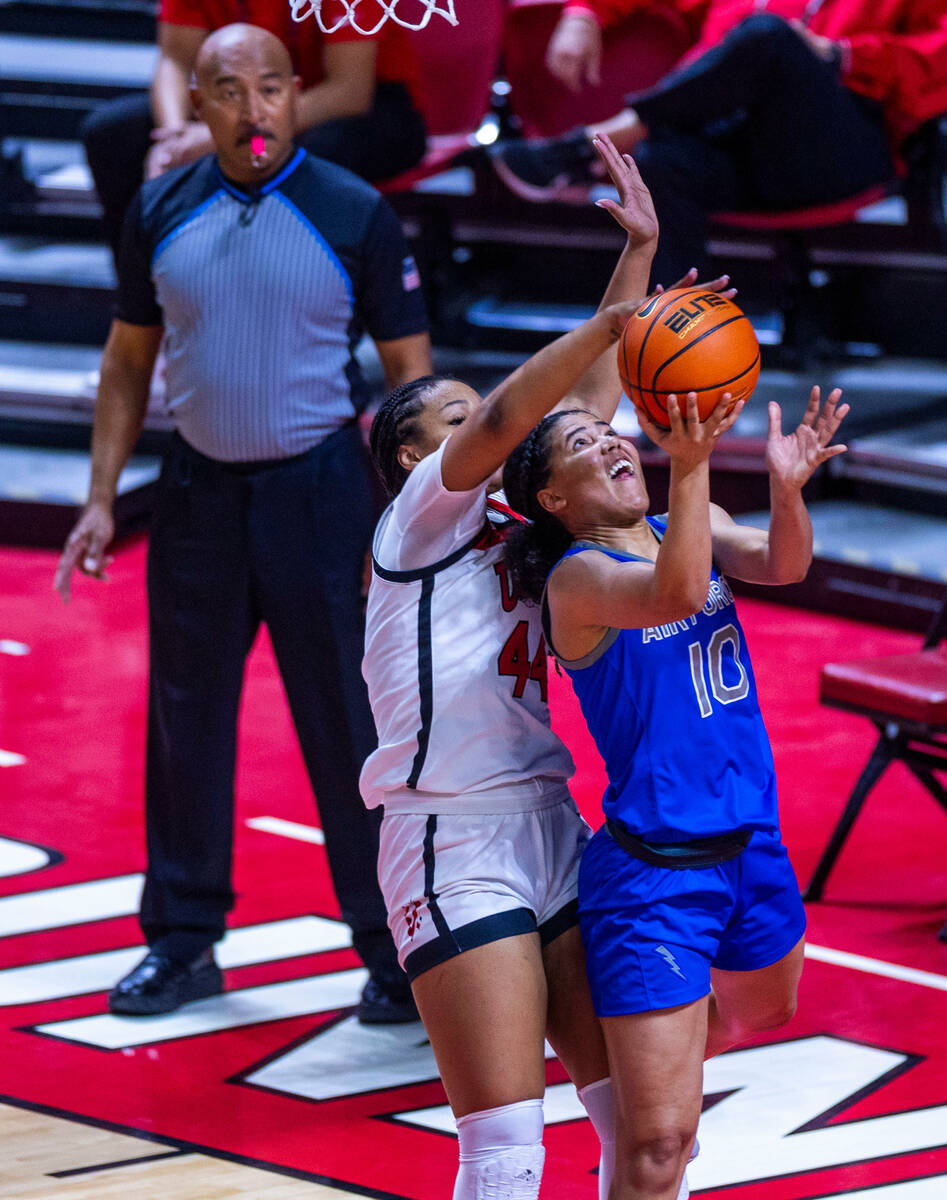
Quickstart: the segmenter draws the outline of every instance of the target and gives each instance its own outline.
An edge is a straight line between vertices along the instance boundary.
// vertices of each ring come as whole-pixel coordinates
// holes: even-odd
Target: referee
[[[335,890],[354,945],[371,973],[357,1012],[366,1023],[417,1019],[406,980],[398,967],[376,878],[377,820],[361,804],[357,783],[360,766],[376,741],[360,666],[364,641],[359,578],[375,515],[356,420],[368,397],[354,351],[364,330],[375,341],[389,388],[431,371],[430,348],[419,281],[396,216],[376,191],[346,171],[293,146],[297,84],[283,43],[259,27],[232,24],[206,38],[197,61],[193,104],[211,131],[216,153],[145,184],[129,210],[123,235],[116,314],[103,355],[93,432],[90,494],[60,561],[54,586],[68,600],[73,569],[103,579],[117,480],[141,433],[156,354],[164,338],[168,407],[177,428],[162,471],[149,545],[150,680],[146,766],[147,871],[140,915],[148,956],[109,993],[111,1012],[154,1015],[223,990],[213,951],[233,902],[231,868],[236,727],[245,661],[261,621],[268,627],[317,801]]]

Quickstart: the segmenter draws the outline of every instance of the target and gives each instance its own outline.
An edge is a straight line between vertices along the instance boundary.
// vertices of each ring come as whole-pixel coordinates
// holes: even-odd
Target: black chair
[[[834,228],[848,227],[849,232],[861,211],[890,194],[902,194],[908,212],[903,248],[936,255],[947,250],[947,113],[926,121],[908,140],[903,149],[906,170],[904,176],[870,188],[857,195],[836,202],[795,211],[775,212],[718,212],[712,218],[718,236],[767,240],[773,253],[771,275],[773,295],[782,314],[784,327],[778,358],[787,365],[807,368],[824,331],[812,278],[813,248],[818,248]],[[845,237],[841,244],[850,252],[876,248],[860,244],[857,238]]]
[[[947,791],[936,775],[947,770],[947,644],[942,644],[947,630],[947,598],[930,626],[921,648],[912,653],[828,664],[823,668],[820,684],[821,703],[869,718],[876,727],[880,738],[859,778],[804,893],[804,900],[820,900],[828,877],[869,792],[892,762],[902,761],[947,813]],[[947,941],[947,924],[939,936]]]
[[[940,251],[947,249],[947,113],[925,123],[909,141],[905,149],[907,172],[902,188],[907,205],[909,225],[918,241]]]

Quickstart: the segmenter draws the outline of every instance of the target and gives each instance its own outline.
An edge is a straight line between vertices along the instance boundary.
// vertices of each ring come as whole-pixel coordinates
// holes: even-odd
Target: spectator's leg
[[[414,106],[407,88],[396,82],[378,83],[372,109],[367,115],[334,119],[304,131],[296,140],[311,153],[346,167],[371,182],[392,177],[415,166],[425,154],[426,134],[423,117]]]
[[[817,56],[787,22],[772,15],[760,14],[747,18],[712,49],[653,88],[627,97],[629,105],[650,129],[669,129],[705,137],[725,136],[744,164],[747,179],[757,194],[747,202],[759,208],[791,209],[842,198],[893,176],[893,167],[887,147],[880,108],[862,99],[841,84],[837,69]]]
[[[360,665],[365,641],[360,582],[375,516],[359,430],[354,425],[336,433],[298,462],[257,480],[250,518],[253,574],[263,616],[269,630],[317,801],[331,875],[343,918],[353,931],[353,944],[374,978],[390,994],[409,997],[407,981],[398,967],[377,877],[379,811],[368,812],[359,796],[358,779],[362,763],[376,745],[376,734]]]
[[[653,139],[677,134],[717,145],[738,164],[745,195],[744,208],[791,209],[846,197],[894,175],[880,108],[842,86],[836,68],[817,57],[785,20],[763,13],[747,18],[711,50],[647,90],[629,95],[626,110],[596,127],[608,133],[621,151],[642,154],[646,130]],[[497,171],[513,190],[529,199],[550,198],[576,180],[588,180],[595,157],[588,138],[593,130],[580,128],[558,140],[500,145],[492,155]],[[695,166],[692,187],[700,187]]]
[[[111,101],[94,110],[83,120],[80,132],[89,165],[103,210],[103,223],[107,239],[117,263],[123,220],[128,207],[143,179],[144,161],[151,144],[150,136],[153,126],[148,94],[134,94]]]
[[[234,771],[237,715],[245,660],[258,623],[249,605],[249,569],[242,515],[246,508],[247,483],[190,452],[178,439],[166,459],[150,536],[148,571],[151,664],[146,781],[146,820],[148,863],[141,913],[142,928],[150,946],[179,960],[191,959],[224,935],[226,913],[232,907],[231,870]]]
[[[700,132],[717,123],[729,122],[758,112],[775,103],[785,106],[787,93],[798,101],[797,91],[811,85],[823,90],[827,81],[834,80],[835,72],[818,58],[786,21],[765,12],[749,17],[733,28],[719,43],[682,68],[671,72],[653,87],[626,96],[627,105],[639,112],[648,124],[669,125],[681,131]]]
[[[643,179],[651,192],[660,222],[661,232],[652,268],[651,286],[661,283],[667,288],[692,266],[698,269],[698,278],[709,278],[705,242],[708,213],[742,207],[746,200],[739,167],[726,145],[709,139],[657,130],[637,151],[635,158]]]

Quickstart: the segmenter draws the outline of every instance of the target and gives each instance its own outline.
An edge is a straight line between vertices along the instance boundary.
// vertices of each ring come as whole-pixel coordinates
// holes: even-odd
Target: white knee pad
[[[544,1161],[542,1099],[533,1099],[466,1115],[457,1120],[460,1163],[452,1200],[537,1200]]]

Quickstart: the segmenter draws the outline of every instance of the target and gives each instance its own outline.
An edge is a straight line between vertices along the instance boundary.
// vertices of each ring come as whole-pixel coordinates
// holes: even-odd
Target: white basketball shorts
[[[380,833],[379,878],[399,959],[410,979],[460,953],[509,936],[538,931],[544,946],[577,923],[577,883],[579,859],[591,833],[564,786],[560,798],[544,809],[501,815],[422,815],[394,813],[384,815]]]

